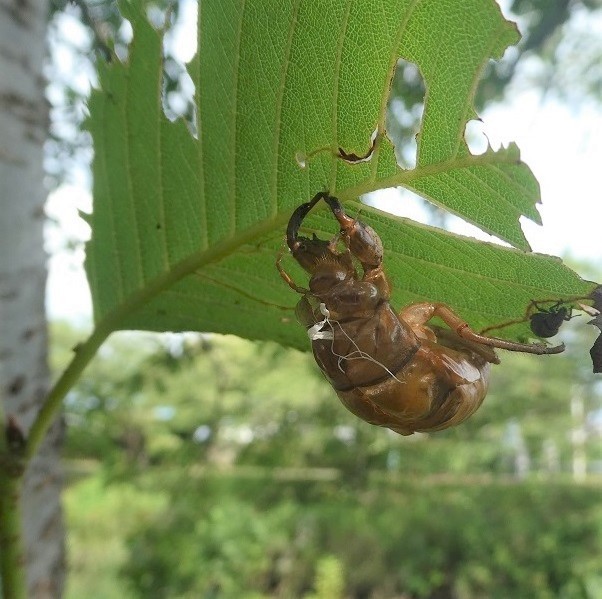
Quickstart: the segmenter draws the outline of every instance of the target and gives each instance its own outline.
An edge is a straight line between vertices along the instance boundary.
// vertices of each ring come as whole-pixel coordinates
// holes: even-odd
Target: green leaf
[[[199,55],[188,68],[196,89],[196,137],[183,121],[169,122],[162,110],[162,34],[149,24],[141,2],[124,2],[120,7],[135,31],[127,62],[100,65],[100,89],[91,96],[89,126],[94,142],[94,211],[89,220],[93,236],[87,247],[86,267],[91,287],[96,322],[109,329],[186,330],[214,331],[281,342],[306,349],[305,332],[295,323],[293,307],[298,298],[281,280],[274,265],[292,209],[322,189],[330,189],[348,204],[367,192],[401,184],[521,249],[529,249],[519,224],[521,214],[537,221],[538,184],[514,146],[476,156],[470,153],[463,137],[467,121],[474,118],[473,95],[485,65],[519,39],[515,25],[504,20],[494,0],[472,0],[454,3],[435,0],[381,0],[377,1],[239,0],[238,2],[200,2]],[[396,290],[395,305],[426,299],[448,302],[476,328],[522,315],[530,299],[584,295],[593,288],[554,259],[486,244],[365,209],[362,217],[380,233],[386,249],[386,266]],[[427,90],[415,169],[403,170],[396,165],[394,149],[384,130],[388,92],[396,62],[400,57],[418,64]],[[335,157],[338,148],[361,155],[368,151],[373,131],[380,132],[371,161],[350,165]],[[319,210],[306,224],[326,236],[335,233],[334,220]],[[302,284],[304,275],[289,260],[284,264]],[[308,156],[304,170],[294,157]]]

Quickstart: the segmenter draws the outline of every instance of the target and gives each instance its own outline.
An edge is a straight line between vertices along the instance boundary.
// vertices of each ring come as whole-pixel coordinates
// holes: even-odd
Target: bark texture
[[[12,417],[26,435],[48,390],[49,376],[47,361],[47,331],[44,303],[46,276],[46,258],[43,245],[44,205],[45,198],[43,162],[43,147],[48,128],[48,109],[44,94],[43,68],[46,57],[46,31],[49,9],[47,0],[0,0],[0,207],[2,211],[0,219],[0,392],[5,417]],[[22,503],[29,597],[56,599],[61,596],[64,582],[64,538],[60,499],[62,474],[59,457],[61,426],[58,420],[25,474]]]

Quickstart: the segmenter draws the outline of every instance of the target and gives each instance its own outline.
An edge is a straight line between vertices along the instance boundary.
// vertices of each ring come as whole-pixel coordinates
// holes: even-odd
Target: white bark
[[[44,96],[43,66],[46,55],[46,30],[49,8],[47,0],[0,0],[0,391],[4,414],[13,417],[26,435],[48,390],[49,378],[47,363],[47,334],[44,305],[46,274],[46,258],[43,247],[44,201],[43,145],[47,134],[48,109]],[[64,550],[60,495],[62,479],[58,450],[61,432],[57,421],[26,474],[23,495],[24,527],[29,595],[36,598],[61,597],[64,577]]]

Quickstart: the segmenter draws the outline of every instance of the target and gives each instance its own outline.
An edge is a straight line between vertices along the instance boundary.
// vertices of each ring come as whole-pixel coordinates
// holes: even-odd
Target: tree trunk
[[[46,0],[0,0],[0,205],[2,212],[0,218],[0,389],[3,412],[7,420],[16,424],[26,435],[48,390],[47,335],[44,302],[46,275],[46,258],[43,247],[44,199],[43,146],[48,128],[48,109],[44,96],[44,80],[42,72],[46,55],[46,28],[50,9]],[[57,420],[40,450],[30,464],[25,475],[21,503],[23,519],[28,591],[31,598],[61,597],[64,581],[64,536],[60,500],[62,477],[58,451],[61,437],[61,425]]]

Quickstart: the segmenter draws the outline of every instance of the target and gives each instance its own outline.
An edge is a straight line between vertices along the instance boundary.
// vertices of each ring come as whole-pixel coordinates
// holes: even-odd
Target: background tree
[[[4,516],[20,495],[15,491],[21,484],[16,472],[20,467],[19,454],[22,450],[22,435],[26,436],[46,396],[49,386],[47,359],[47,337],[44,304],[46,273],[46,256],[43,249],[44,204],[46,192],[44,184],[43,155],[48,123],[48,109],[44,94],[43,68],[46,57],[46,26],[48,15],[48,2],[25,3],[8,1],[3,3],[0,24],[0,192],[3,212],[0,227],[0,354],[2,428],[12,432],[6,441],[4,431],[1,436],[3,444],[17,444],[10,458],[5,445],[1,455],[12,463],[0,470],[0,513]],[[27,586],[31,597],[60,597],[64,576],[63,530],[60,503],[62,471],[59,459],[61,424],[56,420],[34,460],[29,463],[23,483],[22,517],[24,524],[24,547],[12,544],[14,519],[3,518],[0,527],[0,552],[12,554],[3,560],[2,579],[9,578],[18,597],[20,562],[25,558],[28,572]]]

